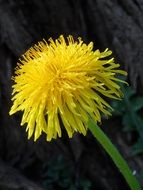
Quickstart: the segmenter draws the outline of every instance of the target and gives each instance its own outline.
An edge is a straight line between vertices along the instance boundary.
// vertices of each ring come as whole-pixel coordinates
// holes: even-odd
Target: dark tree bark
[[[86,11],[88,16],[89,22],[90,31],[92,31],[92,35],[96,34],[96,37],[98,37],[100,43],[105,47],[110,47],[114,52],[119,61],[124,65],[129,72],[130,79],[135,87],[137,86],[137,82],[143,83],[143,68],[142,64],[143,60],[143,51],[142,47],[143,41],[143,22],[142,18],[143,14],[143,4],[142,0],[125,0],[127,1],[121,0],[108,0],[110,1],[102,0],[89,0],[86,7],[90,7],[90,11]]]
[[[0,189],[3,190],[14,190],[18,189],[29,190],[43,190],[43,188],[37,187],[39,186],[35,184],[28,180],[21,174],[17,171],[9,166],[8,166],[2,161],[0,161]]]
[[[93,189],[102,190],[113,190],[128,189],[124,180],[109,158],[90,135],[83,139],[82,137],[77,135],[71,140],[65,138],[49,143],[45,142],[45,138],[44,134],[35,144],[32,140],[27,140],[25,131],[25,127],[20,127],[21,112],[15,116],[10,117],[8,113],[11,105],[11,80],[18,57],[26,51],[29,47],[43,38],[47,39],[50,37],[56,38],[61,34],[67,35],[71,34],[76,37],[81,36],[87,43],[91,40],[95,42],[96,47],[103,49],[107,47],[113,50],[115,56],[118,62],[129,71],[129,78],[136,87],[138,80],[143,84],[143,47],[143,22],[142,18],[143,14],[143,4],[141,0],[91,0],[59,0],[42,0],[44,1],[34,0],[29,1],[23,0],[0,0],[0,159],[4,161],[0,161],[0,190],[10,189],[17,190],[23,189],[30,190],[38,190],[42,189],[36,183],[40,184],[40,180],[37,179],[40,175],[42,165],[53,157],[61,153],[72,162],[72,167],[74,167],[75,177],[77,181],[80,174],[84,172],[90,179],[93,183]],[[118,127],[113,126],[106,131],[116,145],[117,145],[128,161],[133,170],[137,171],[141,170],[142,160],[137,157],[131,158],[129,155],[129,146],[126,144]],[[31,172],[31,176],[29,176],[28,172]],[[22,171],[20,173],[16,170]]]

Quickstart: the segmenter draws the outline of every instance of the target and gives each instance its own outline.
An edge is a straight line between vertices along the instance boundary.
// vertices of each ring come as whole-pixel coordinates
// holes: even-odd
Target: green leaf
[[[82,179],[80,183],[82,184],[80,185],[83,189],[84,190],[90,190],[91,186],[91,182],[88,180],[83,179],[83,181]]]
[[[134,112],[133,118],[132,118],[137,130],[139,134],[139,136],[143,138],[143,120],[140,116],[135,113]]]
[[[139,138],[136,144],[133,145],[132,150],[132,155],[134,155],[138,154],[143,153],[143,138]]]
[[[122,100],[123,101],[119,101],[115,100],[117,101],[113,100],[111,104],[111,105],[114,110],[113,109],[113,114],[118,116],[122,115],[125,110],[124,101]]]
[[[136,97],[132,100],[131,104],[132,103],[133,108],[135,112],[141,109],[142,107],[143,109],[143,97],[139,96],[137,97]]]
[[[123,113],[122,122],[122,123],[124,127],[123,131],[127,132],[128,131],[132,131],[136,129],[134,125],[133,124],[132,120],[128,112],[127,111],[124,115]]]
[[[72,183],[69,189],[70,190],[77,190],[77,189]]]
[[[131,96],[135,95],[136,92],[129,86],[127,87],[122,87],[122,91],[125,93],[128,98],[133,97]]]

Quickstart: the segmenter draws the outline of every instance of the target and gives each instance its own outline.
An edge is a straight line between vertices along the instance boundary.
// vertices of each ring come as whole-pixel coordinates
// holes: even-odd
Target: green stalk
[[[110,156],[115,164],[117,166],[124,177],[126,181],[131,189],[132,190],[141,190],[141,188],[136,178],[132,173],[132,172],[124,159],[116,148],[112,143],[110,140],[104,133],[96,123],[93,123],[93,121],[90,121],[89,124],[89,128],[93,135],[99,142],[106,151]]]

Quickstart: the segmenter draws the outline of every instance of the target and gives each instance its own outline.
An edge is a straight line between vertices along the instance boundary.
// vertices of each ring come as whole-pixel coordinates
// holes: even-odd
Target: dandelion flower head
[[[101,114],[110,115],[109,109],[110,105],[105,101],[105,97],[114,98],[120,98],[122,94],[118,82],[123,82],[116,78],[116,74],[126,74],[126,72],[118,69],[120,65],[115,63],[114,58],[108,57],[113,53],[107,49],[103,53],[98,50],[94,51],[92,42],[86,45],[80,37],[75,41],[71,35],[64,39],[64,36],[60,36],[55,42],[51,37],[48,41],[43,40],[33,47],[30,48],[20,59],[13,78],[14,82],[13,89],[13,98],[12,96],[13,105],[10,111],[10,115],[18,111],[23,111],[23,115],[21,125],[27,123],[28,139],[34,134],[34,140],[38,139],[42,132],[47,133],[47,141],[49,141],[53,138],[62,137],[62,127],[65,128],[70,138],[72,137],[75,131],[86,135],[88,127],[88,121],[90,117],[96,122],[101,122]]]

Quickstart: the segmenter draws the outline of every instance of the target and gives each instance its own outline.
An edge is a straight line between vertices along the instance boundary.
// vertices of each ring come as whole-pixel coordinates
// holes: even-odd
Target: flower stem
[[[136,178],[132,173],[132,172],[124,159],[116,148],[112,143],[110,140],[104,133],[97,124],[90,120],[89,123],[89,128],[93,135],[99,142],[106,151],[110,156],[115,164],[119,169],[122,174],[126,180],[126,181],[131,189],[132,190],[141,190],[141,188]]]

